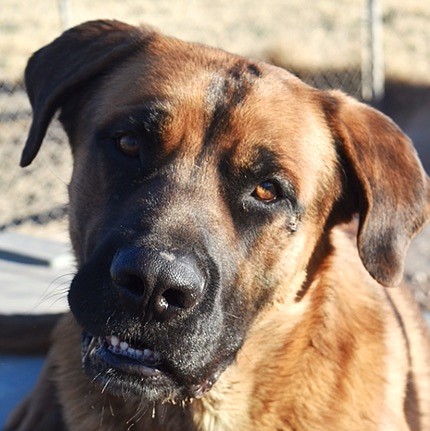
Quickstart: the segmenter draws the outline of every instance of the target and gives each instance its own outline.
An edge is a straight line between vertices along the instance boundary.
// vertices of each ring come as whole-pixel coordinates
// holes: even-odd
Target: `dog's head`
[[[74,168],[70,189],[70,232],[79,268],[68,293],[71,310],[83,330],[83,360],[86,373],[115,393],[131,393],[151,399],[182,399],[202,395],[233,360],[258,315],[277,304],[298,301],[300,291],[321,264],[328,249],[330,228],[359,214],[358,250],[368,272],[383,285],[393,285],[401,278],[404,253],[411,238],[428,218],[428,182],[408,138],[384,115],[337,92],[323,92],[309,87],[284,70],[200,45],[182,42],[162,35],[151,29],[130,27],[120,22],[89,22],[68,31],[32,57],[26,71],[26,83],[33,110],[33,123],[20,164],[28,165],[36,155],[52,117],[58,109],[72,148]]]

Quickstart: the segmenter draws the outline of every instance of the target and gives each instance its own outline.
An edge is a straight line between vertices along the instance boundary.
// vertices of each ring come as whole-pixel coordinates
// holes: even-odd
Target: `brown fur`
[[[400,282],[407,245],[429,217],[429,183],[407,138],[387,117],[337,92],[323,92],[311,88],[281,69],[254,62],[213,49],[168,38],[146,28],[141,30],[114,22],[93,22],[73,29],[33,57],[27,70],[27,83],[35,117],[21,164],[29,164],[36,154],[51,117],[58,108],[70,140],[75,162],[70,191],[71,237],[78,264],[78,275],[69,295],[73,314],[66,315],[56,330],[49,362],[67,430],[227,430],[291,431],[345,430],[424,431],[430,429],[430,346],[427,330],[407,287],[386,288]],[[97,283],[84,270],[100,253],[98,245],[108,248],[116,232],[134,232],[136,213],[143,232],[132,233],[141,245],[169,252],[185,245],[190,251],[206,240],[219,260],[218,269],[235,282],[232,297],[226,281],[216,288],[230,299],[211,315],[211,332],[202,332],[212,346],[219,336],[223,342],[203,357],[191,352],[201,341],[194,332],[209,322],[195,315],[199,325],[177,331],[166,322],[166,337],[181,338],[175,354],[216,367],[225,355],[222,344],[229,345],[233,327],[246,330],[238,348],[212,389],[200,396],[173,396],[151,400],[113,391],[109,379],[102,384],[88,378],[81,369],[80,338],[90,312],[110,335],[109,320],[121,319],[113,312],[105,319],[102,314],[109,301],[94,311],[90,296]],[[100,127],[114,124],[118,115],[129,113],[150,98],[159,101],[168,113],[167,119],[157,123],[157,148],[145,143],[145,182],[119,187],[126,174],[121,168],[122,158],[108,172],[93,143]],[[286,177],[293,191],[288,191],[290,209],[262,206],[247,195],[259,183],[275,176]],[[139,322],[129,319],[127,331],[152,328],[150,319]],[[60,64],[54,83],[45,78],[47,64]],[[142,191],[154,176],[161,182],[153,184],[155,198]],[[87,277],[87,293],[78,293],[81,278]],[[242,183],[254,175],[256,179],[248,193]],[[357,229],[341,224],[351,220],[358,213]],[[160,348],[166,357],[173,354],[160,338]],[[257,165],[269,170],[257,176]],[[227,322],[218,330],[219,315]],[[111,294],[107,286],[102,296]]]

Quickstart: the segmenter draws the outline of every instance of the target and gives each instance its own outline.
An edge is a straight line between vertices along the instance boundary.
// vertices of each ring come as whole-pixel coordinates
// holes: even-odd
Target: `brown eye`
[[[132,134],[125,134],[116,136],[116,145],[119,150],[124,154],[130,157],[138,157],[140,153],[140,147],[138,137]]]
[[[258,185],[253,192],[252,195],[256,199],[265,203],[270,203],[276,201],[280,195],[279,186],[275,183],[271,181],[264,181]]]

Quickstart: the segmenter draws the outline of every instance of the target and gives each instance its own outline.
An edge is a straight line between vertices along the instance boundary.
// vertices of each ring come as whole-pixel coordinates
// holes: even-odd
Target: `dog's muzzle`
[[[225,367],[220,365],[195,378],[180,376],[185,363],[172,359],[174,351],[182,348],[180,342],[181,332],[191,331],[187,321],[195,318],[194,313],[204,296],[208,278],[194,257],[178,252],[168,252],[142,247],[123,247],[116,252],[111,262],[107,291],[115,292],[119,309],[124,310],[124,317],[115,317],[116,323],[112,324],[110,318],[96,336],[84,329],[82,340],[82,355],[83,367],[90,378],[114,392],[135,391],[138,396],[143,396],[149,399],[185,399],[199,397],[211,388]],[[151,334],[149,341],[145,335],[149,326]]]

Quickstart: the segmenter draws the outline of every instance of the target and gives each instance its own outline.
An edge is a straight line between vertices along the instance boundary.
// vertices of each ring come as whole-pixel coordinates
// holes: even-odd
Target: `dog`
[[[408,138],[384,114],[341,93],[313,89],[285,70],[206,46],[177,40],[145,26],[139,28],[115,21],[92,21],[72,28],[31,57],[25,73],[26,84],[33,111],[33,120],[20,164],[27,167],[38,153],[48,126],[57,110],[70,142],[75,164],[69,190],[70,235],[78,268],[67,295],[71,310],[56,327],[46,368],[34,394],[21,408],[10,429],[40,429],[47,416],[59,418],[49,429],[86,430],[314,431],[341,430],[430,431],[430,346],[427,328],[407,287],[401,284],[404,257],[411,239],[429,219],[429,181]]]

